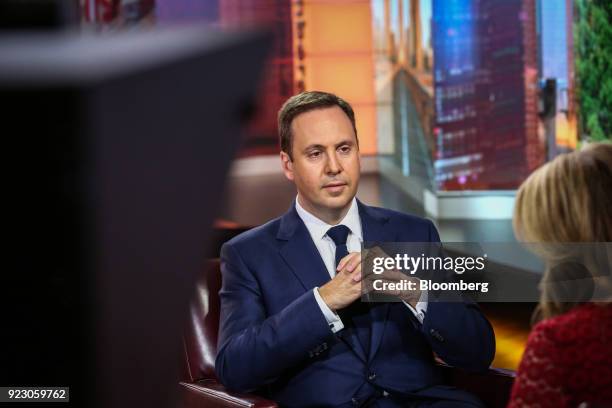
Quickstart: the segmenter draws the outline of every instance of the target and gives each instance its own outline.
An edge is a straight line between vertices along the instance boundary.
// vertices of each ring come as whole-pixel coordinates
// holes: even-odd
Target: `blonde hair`
[[[612,143],[597,143],[589,145],[581,151],[561,155],[533,172],[520,187],[516,196],[513,224],[518,241],[539,243],[612,242]],[[578,303],[560,301],[553,289],[554,285],[543,285],[539,306],[534,316],[537,320],[554,316],[566,312]],[[564,258],[568,246],[540,245],[540,253],[548,265],[543,278],[545,283],[555,279],[551,270],[551,264]]]

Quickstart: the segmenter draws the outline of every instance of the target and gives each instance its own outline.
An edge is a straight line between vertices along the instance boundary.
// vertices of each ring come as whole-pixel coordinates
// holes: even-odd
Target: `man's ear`
[[[285,175],[288,180],[293,181],[294,179],[293,167],[293,163],[291,159],[287,153],[281,150],[280,155],[282,168]]]

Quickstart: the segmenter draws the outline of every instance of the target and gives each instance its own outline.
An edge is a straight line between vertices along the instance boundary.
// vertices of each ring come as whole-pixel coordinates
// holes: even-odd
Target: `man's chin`
[[[342,194],[334,195],[329,194],[324,201],[325,202],[325,206],[331,209],[336,209],[340,210],[346,207],[351,203],[353,196],[347,192],[343,192]]]

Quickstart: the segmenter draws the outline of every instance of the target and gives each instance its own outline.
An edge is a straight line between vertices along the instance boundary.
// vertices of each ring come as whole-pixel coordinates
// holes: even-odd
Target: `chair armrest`
[[[250,394],[233,393],[226,390],[224,386],[212,379],[206,379],[194,383],[182,382],[179,383],[181,404],[179,406],[185,408],[234,408],[239,407],[262,408],[276,408],[277,404],[274,402],[261,397]]]
[[[437,364],[442,370],[447,384],[451,385],[469,392],[477,396],[488,407],[506,407],[508,401],[515,377],[515,372],[510,370],[491,368],[484,372],[480,373],[469,372],[458,368],[449,366],[445,364]]]

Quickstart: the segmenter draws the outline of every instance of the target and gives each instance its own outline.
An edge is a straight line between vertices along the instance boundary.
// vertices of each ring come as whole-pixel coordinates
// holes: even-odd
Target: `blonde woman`
[[[612,303],[599,297],[598,302],[589,301],[595,291],[601,292],[601,288],[610,278],[610,261],[605,256],[589,256],[587,249],[595,246],[586,243],[612,242],[612,144],[593,144],[581,151],[563,155],[538,169],[523,183],[517,194],[514,218],[514,229],[518,239],[524,242],[538,243],[538,251],[543,257],[547,266],[542,282],[540,303],[535,315],[537,322],[529,338],[512,392],[509,407],[612,407]],[[582,262],[576,262],[576,252],[581,252]]]

